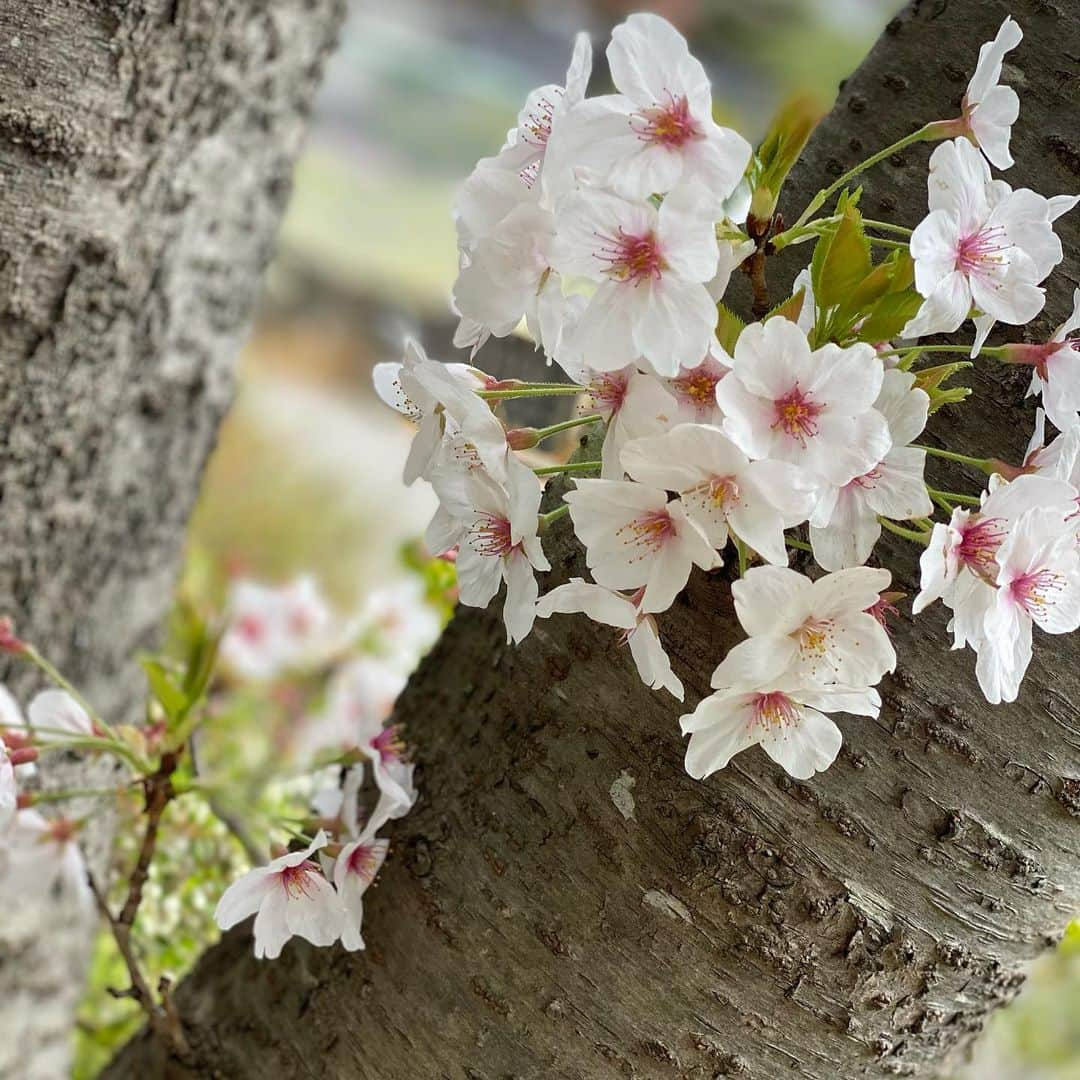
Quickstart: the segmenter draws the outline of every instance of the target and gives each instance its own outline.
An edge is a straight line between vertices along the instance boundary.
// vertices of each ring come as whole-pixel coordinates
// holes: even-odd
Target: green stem
[[[570,507],[568,503],[564,503],[550,512],[539,515],[539,529],[543,530],[549,527],[553,523],[569,513]]]
[[[912,236],[913,230],[909,228],[889,223],[866,218],[862,219],[864,225],[880,231],[890,231],[908,237]]]
[[[532,387],[527,386],[508,390],[488,391],[476,391],[477,395],[482,399],[494,401],[536,397],[555,396],[576,396],[585,392],[585,388],[575,385],[555,384]]]
[[[603,419],[600,413],[573,418],[560,423],[537,429],[533,433],[538,442],[563,431],[594,423]]]
[[[534,468],[533,472],[538,476],[554,475],[578,470],[597,471],[603,467],[601,461],[585,461],[583,462],[574,462],[558,465]]]
[[[911,444],[912,448],[922,450],[931,456],[971,466],[987,474],[991,475],[998,470],[993,459],[981,459],[919,444]]]
[[[971,351],[970,346],[946,345],[912,345],[907,347],[884,350],[877,354],[880,356],[904,355],[912,352],[925,353],[938,353],[962,355],[967,358]],[[985,347],[980,351],[980,356],[998,357],[1004,353],[1004,347]]]
[[[739,577],[744,578],[748,565],[747,549],[745,544],[736,536],[732,536],[737,550],[738,560]]]
[[[936,124],[928,124],[887,147],[863,161],[841,176],[837,180],[814,196],[792,228],[798,228],[804,225],[827,201],[831,196],[848,185],[850,181],[861,173],[903,149],[918,142],[935,140],[946,136]]]
[[[902,242],[875,236],[867,236],[868,242],[873,245],[884,247],[894,250],[907,250],[908,246],[907,242]]]
[[[788,547],[805,552],[812,552],[812,548],[810,544],[797,539],[785,536],[785,542]]]
[[[894,522],[884,517],[879,517],[880,524],[886,529],[896,535],[903,538],[920,544],[925,547],[928,543],[929,539],[929,532],[911,530],[898,525]]]
[[[931,498],[938,498],[946,500],[952,503],[958,503],[976,506],[981,506],[981,499],[976,496],[972,496],[958,493],[941,491],[932,488],[928,488],[928,493]]]
[[[120,786],[113,788],[76,788],[33,792],[33,804],[45,802],[57,802],[77,798],[107,796],[116,796],[126,789]]]

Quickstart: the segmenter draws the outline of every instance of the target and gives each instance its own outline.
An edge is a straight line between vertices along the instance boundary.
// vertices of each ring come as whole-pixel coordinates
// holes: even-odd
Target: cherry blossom
[[[33,730],[35,737],[44,743],[64,738],[91,738],[97,734],[93,723],[86,710],[71,694],[64,690],[50,689],[38,693],[31,701],[27,710],[29,728]]]
[[[665,489],[624,481],[575,479],[576,489],[565,494],[577,536],[586,547],[586,562],[597,583],[612,590],[644,588],[639,607],[647,614],[666,610],[687,582],[693,564],[707,570],[721,564],[708,539],[677,498],[669,502]]]
[[[629,440],[667,430],[678,419],[679,407],[675,397],[655,375],[639,371],[635,364],[613,371],[590,373],[587,369],[579,375],[587,387],[582,411],[600,414],[607,423],[601,451],[601,479],[622,479],[623,473],[620,457],[621,451]]]
[[[18,810],[5,834],[0,839],[0,894],[18,897],[21,904],[42,902],[51,897],[63,896],[76,906],[88,910],[95,904],[88,884],[86,865],[77,841],[79,824],[67,817],[46,818],[34,808]]]
[[[258,681],[271,680],[286,670],[312,666],[324,661],[344,644],[349,635],[349,628],[338,620],[324,598],[314,578],[307,574],[282,586],[270,586],[240,578],[231,584],[226,606],[229,619],[227,630],[222,640],[220,654],[225,665],[241,678]],[[49,706],[52,712],[66,713],[70,721],[78,707],[73,701],[61,709],[58,699],[51,699]]]
[[[830,343],[812,352],[805,335],[796,324],[779,316],[750,326],[740,334],[732,361],[732,372],[717,385],[717,400],[724,414],[723,429],[730,439],[753,460],[767,459],[799,465],[820,482],[840,486],[864,474],[885,457],[891,446],[888,423],[873,406],[882,388],[884,367],[871,346],[860,344],[845,348]]]
[[[482,468],[465,473],[453,466],[436,470],[431,481],[441,501],[440,512],[429,527],[426,539],[430,550],[440,552],[456,546],[458,551],[456,564],[461,603],[485,608],[505,581],[504,617],[508,641],[521,642],[532,629],[538,592],[534,571],[551,569],[537,534],[541,486],[534,473],[512,455],[507,462],[505,483],[499,483]]]
[[[5,743],[0,739],[0,841],[15,819],[18,800],[18,793],[14,765]]]
[[[864,564],[881,534],[879,516],[894,520],[907,520],[931,515],[934,508],[924,482],[925,452],[908,446],[926,427],[930,397],[915,385],[915,375],[893,369],[885,372],[882,388],[873,406],[887,420],[892,446],[888,453],[870,469],[841,487],[826,488],[811,517],[810,538],[815,559],[825,570],[836,570]]]
[[[926,300],[902,331],[904,338],[955,332],[975,307],[982,314],[972,355],[976,356],[995,320],[1020,325],[1032,320],[1042,309],[1046,298],[1040,284],[1062,257],[1061,243],[1053,231],[1052,222],[1071,205],[1071,199],[1056,203],[1026,189],[1014,190],[1002,181],[994,181],[984,158],[966,138],[943,142],[931,155],[928,185],[930,214],[915,228],[910,245],[915,264],[915,287]]]
[[[970,625],[978,627],[998,570],[997,554],[1013,523],[1025,512],[1036,507],[1052,507],[1064,522],[1075,510],[1077,491],[1069,483],[1049,476],[1023,475],[1008,483],[995,474],[977,511],[959,507],[954,510],[948,524],[935,523],[927,548],[920,558],[921,588],[912,605],[913,614],[918,614],[936,600],[941,599],[957,613],[953,628],[960,648],[966,639],[965,628]],[[966,615],[970,610],[973,614],[970,621]]]
[[[631,597],[573,577],[569,582],[552,590],[540,599],[537,605],[537,617],[547,618],[556,613],[583,613],[591,620],[623,630],[622,640],[630,649],[632,658],[643,682],[652,689],[665,689],[681,702],[684,697],[684,686],[672,670],[670,661],[660,641],[655,618],[642,612],[640,607],[641,589]]]
[[[632,202],[602,189],[587,187],[568,195],[560,204],[551,264],[563,274],[580,276],[597,283],[597,289],[561,346],[575,364],[583,362],[597,370],[617,370],[625,366],[628,357],[643,358],[659,376],[676,376],[685,357],[704,357],[710,345],[718,314],[706,285],[717,272],[718,249],[713,220],[701,188],[685,185],[668,194],[659,209],[648,202]]]
[[[382,866],[389,849],[389,841],[374,836],[375,830],[369,826],[359,837],[344,846],[334,861],[333,880],[344,909],[344,920],[341,935],[342,946],[349,951],[363,950],[365,946],[361,933],[363,914],[363,895],[374,880]]]
[[[360,634],[374,635],[379,652],[387,661],[403,670],[410,670],[438,637],[441,621],[433,606],[426,601],[424,582],[414,575],[371,591],[366,597],[358,621]]]
[[[328,842],[326,834],[321,831],[303,851],[288,853],[248,872],[231,884],[219,900],[214,917],[221,930],[227,930],[254,914],[254,945],[256,958],[276,959],[291,936],[299,936],[315,945],[326,946],[333,944],[343,933],[345,913],[341,898],[311,856]]]
[[[656,488],[677,491],[687,516],[698,526],[711,545],[720,551],[727,543],[729,530],[770,562],[788,565],[784,529],[805,521],[814,503],[816,487],[799,468],[777,461],[751,461],[719,428],[702,424],[682,424],[663,435],[633,440],[622,449],[622,465],[633,479]]]
[[[1073,336],[1080,327],[1080,287],[1074,291],[1072,312],[1068,319],[1059,326],[1048,341],[1038,344],[1010,344],[1003,347],[1003,359],[1009,362],[1030,365],[1033,369],[1029,394],[1040,394],[1046,414],[1054,425],[1063,431],[1080,422],[1080,337]]]
[[[500,474],[504,466],[507,450],[504,430],[487,405],[472,391],[486,385],[486,376],[462,365],[448,365],[429,359],[418,342],[406,341],[403,361],[399,364],[378,364],[373,372],[374,386],[382,399],[419,425],[404,468],[404,480],[407,485],[429,474],[444,446],[444,435],[461,434],[473,455],[492,471]]]
[[[678,375],[665,381],[679,407],[679,419],[688,422],[720,425],[724,417],[716,401],[716,387],[730,370],[727,356],[719,346],[712,342],[709,350],[700,362],[692,366],[683,366]]]
[[[885,673],[894,670],[897,657],[888,635],[871,612],[891,580],[888,570],[858,567],[827,574],[814,581],[787,567],[763,566],[751,568],[731,587],[738,619],[749,638],[732,648],[713,674],[712,686],[717,689],[743,685],[769,657],[807,683],[864,686],[875,685]]]
[[[587,170],[626,198],[644,200],[656,193],[668,193],[680,182],[697,181],[708,193],[714,218],[722,213],[724,203],[737,189],[752,155],[749,143],[735,132],[718,126],[713,120],[710,83],[700,62],[690,55],[686,41],[667,21],[653,14],[634,14],[614,30],[606,53],[617,94],[590,98],[572,107],[549,141],[545,182],[554,195],[563,193],[579,170]]]
[[[880,697],[873,688],[818,684],[788,669],[786,656],[759,649],[741,671],[741,681],[705,697],[693,712],[680,718],[682,733],[690,735],[684,764],[690,776],[700,780],[725,767],[736,754],[756,744],[796,779],[806,779],[828,768],[836,758],[842,743],[842,733],[827,713],[843,712],[876,718],[880,709]]]
[[[1050,634],[1073,633],[1080,625],[1080,559],[1073,527],[1062,519],[1058,509],[1037,507],[1020,514],[997,553],[996,589],[985,615],[983,636],[971,642],[979,653],[975,671],[982,691],[991,704],[1016,700],[1018,689],[1032,657],[1032,624]]]
[[[976,69],[967,87],[962,106],[962,122],[965,130],[984,153],[991,164],[1001,169],[1007,169],[1014,164],[1009,148],[1012,127],[1019,115],[1019,97],[1013,88],[1000,84],[1004,56],[1020,44],[1023,34],[1019,26],[1010,16],[1002,24],[994,40],[982,45]]]

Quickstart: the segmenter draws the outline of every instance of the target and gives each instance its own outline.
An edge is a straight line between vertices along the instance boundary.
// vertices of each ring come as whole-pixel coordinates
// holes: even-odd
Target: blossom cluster
[[[755,742],[796,778],[829,767],[842,744],[830,712],[878,715],[877,683],[897,662],[883,622],[896,601],[888,570],[868,567],[884,529],[925,548],[915,614],[938,598],[951,608],[955,643],[976,650],[978,682],[990,702],[1013,700],[1031,655],[1032,624],[1057,634],[1080,625],[1080,565],[1076,545],[1080,426],[1080,291],[1072,318],[1045,343],[986,346],[994,324],[1025,326],[1045,307],[1045,280],[1064,255],[1053,225],[1080,197],[1043,196],[995,177],[990,167],[1007,168],[1019,97],[1002,79],[1004,57],[1023,37],[1011,18],[982,50],[958,117],[931,122],[824,188],[790,227],[775,211],[777,195],[812,126],[790,111],[758,148],[714,121],[709,79],[678,30],[656,15],[634,14],[614,30],[606,54],[615,93],[587,97],[592,48],[579,36],[564,85],[534,90],[498,153],[480,161],[461,189],[455,210],[461,264],[452,299],[460,320],[454,344],[470,350],[469,363],[441,363],[410,341],[401,362],[378,364],[373,378],[380,397],[418,425],[403,479],[429,481],[440,502],[425,538],[431,551],[456,557],[462,603],[484,607],[505,587],[503,612],[508,641],[521,642],[537,620],[576,611],[619,632],[644,682],[683,701],[684,689],[665,651],[658,623],[697,569],[708,572],[735,560],[734,605],[747,638],[720,660],[707,698],[682,719],[688,772],[702,778]],[[1061,435],[1017,466],[918,443],[932,411],[960,406],[969,391],[948,381],[976,358],[1031,366],[1032,388]],[[917,142],[938,142],[929,162],[927,216],[914,228],[864,218],[852,179],[891,152]],[[569,383],[493,379],[474,364],[486,340],[515,332],[522,325]],[[567,513],[590,575],[541,592],[537,576],[551,569],[540,537]],[[576,395],[580,415],[546,428],[515,428],[500,418],[504,399]],[[563,429],[601,426],[605,437],[597,459],[546,465],[535,447]],[[779,250],[807,242],[814,254],[788,299],[769,309],[765,266]],[[988,489],[979,495],[938,491],[925,480],[928,453],[989,473]],[[756,308],[748,325],[722,302],[737,268],[752,278]],[[925,345],[919,338],[956,332],[971,320],[970,345]],[[791,549],[808,550],[819,569],[806,575],[788,567]],[[547,496],[552,509],[540,514],[545,482],[561,472],[571,479]],[[965,358],[929,368],[919,361],[939,351]]]

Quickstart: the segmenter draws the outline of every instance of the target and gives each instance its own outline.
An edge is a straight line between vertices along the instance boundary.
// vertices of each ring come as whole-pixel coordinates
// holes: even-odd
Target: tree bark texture
[[[232,384],[232,362],[244,337],[290,185],[291,170],[321,70],[343,12],[343,0],[2,0],[0,12],[0,612],[14,616],[20,632],[75,679],[112,720],[131,721],[144,684],[134,656],[153,643],[171,600],[188,514]],[[55,1078],[66,1074],[71,1024],[95,922],[60,896],[52,906],[9,906],[0,925],[0,1077]],[[102,767],[73,759],[48,766],[45,782],[62,787],[96,782]],[[84,833],[93,866],[103,867],[109,826],[95,814]],[[0,662],[0,674],[20,696],[41,685],[31,670]]]
[[[794,782],[756,749],[704,783],[685,776],[676,702],[643,687],[611,631],[565,615],[542,623],[519,649],[506,646],[498,612],[460,611],[399,701],[397,720],[406,724],[420,763],[421,803],[394,831],[391,858],[366,906],[363,956],[292,944],[278,963],[254,961],[248,926],[231,932],[207,954],[177,994],[191,1043],[203,1057],[203,1076],[355,1077],[359,1080],[655,1077],[831,1080],[934,1076],[1020,987],[1030,962],[1059,939],[1080,895],[1080,637],[1042,638],[1018,703],[991,709],[977,691],[972,653],[951,655],[941,605],[913,623],[905,613],[896,622],[901,671],[884,682],[881,720],[841,718],[845,745],[835,766],[811,782]],[[790,220],[824,181],[927,120],[954,116],[979,47],[1011,9],[1028,35],[1005,69],[1024,99],[1010,181],[1054,195],[1080,187],[1076,94],[1080,63],[1080,10],[1063,0],[944,0],[915,3],[893,22],[820,129],[784,200]],[[927,439],[955,450],[1018,458],[1033,424],[1025,374],[983,362],[973,374],[975,396],[934,416]],[[699,575],[661,623],[663,636],[694,706],[723,652],[739,638],[725,575]],[[925,214],[927,147],[895,157],[866,180],[865,212],[913,225]],[[1078,278],[1075,220],[1063,220],[1067,259],[1052,281],[1050,303],[1033,336],[1059,322]],[[183,1075],[145,1035],[112,1065],[112,1078]],[[917,549],[886,537],[877,556],[910,595],[917,590]],[[584,567],[566,528],[550,542],[553,586]],[[930,477],[974,493],[984,478],[937,469]],[[810,251],[797,251],[780,271],[789,281]]]

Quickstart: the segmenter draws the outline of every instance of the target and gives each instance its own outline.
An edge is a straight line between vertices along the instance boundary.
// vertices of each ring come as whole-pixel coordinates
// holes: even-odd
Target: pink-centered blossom
[[[341,899],[312,855],[327,844],[327,835],[321,830],[308,847],[301,851],[288,853],[248,872],[231,884],[220,899],[215,911],[215,919],[221,930],[227,930],[252,915],[256,916],[254,926],[255,957],[276,959],[291,936],[298,936],[318,946],[330,946],[341,936],[344,927],[345,913]]]
[[[750,326],[740,334],[732,361],[732,372],[717,385],[717,401],[724,414],[723,429],[730,439],[752,459],[778,461],[800,466],[819,483],[841,486],[868,471],[888,454],[892,444],[886,419],[873,407],[882,387],[884,367],[872,347],[861,344],[843,348],[831,343],[812,351],[805,335],[796,324],[779,316]]]
[[[640,609],[641,589],[629,597],[577,577],[543,595],[537,605],[537,617],[547,618],[556,613],[583,613],[593,621],[622,630],[621,639],[629,648],[638,673],[644,683],[652,689],[665,689],[681,702],[684,697],[684,686],[674,673],[660,639],[655,618]]]
[[[389,841],[375,836],[375,828],[370,825],[355,839],[344,846],[333,862],[333,880],[344,911],[344,918],[341,936],[342,946],[349,951],[363,950],[365,946],[361,932],[363,917],[363,896],[375,879],[385,860],[389,849]]]
[[[708,539],[678,499],[670,500],[664,489],[626,481],[575,479],[576,489],[565,494],[576,534],[586,548],[586,562],[597,584],[613,590],[643,590],[639,606],[645,614],[667,610],[687,582],[693,564],[707,570],[719,565],[720,560]]]
[[[1009,147],[1012,127],[1019,115],[1019,98],[1015,90],[1000,83],[1004,56],[1019,45],[1023,37],[1022,29],[1011,17],[1007,17],[1000,27],[994,40],[981,45],[977,66],[965,93],[962,106],[962,125],[966,133],[981,149],[991,164],[1000,169],[1007,169],[1014,164]]]

